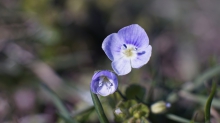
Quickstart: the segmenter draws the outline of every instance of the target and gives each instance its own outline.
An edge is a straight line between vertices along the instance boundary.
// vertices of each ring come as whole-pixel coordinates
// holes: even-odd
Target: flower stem
[[[95,108],[98,115],[98,117],[100,121],[100,123],[109,123],[109,122],[104,112],[101,102],[99,100],[98,96],[91,91],[90,90],[91,95],[94,105]]]
[[[215,81],[213,84],[212,82],[212,89],[207,101],[205,107],[205,121],[206,123],[210,123],[210,110],[213,98],[215,94],[217,86]]]
[[[127,100],[127,98],[123,95],[119,89],[117,89],[117,91],[119,94],[123,99],[123,100]]]

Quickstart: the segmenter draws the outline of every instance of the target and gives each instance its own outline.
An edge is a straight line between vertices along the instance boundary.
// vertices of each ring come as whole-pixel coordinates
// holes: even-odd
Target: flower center
[[[134,45],[129,45],[123,44],[122,49],[122,51],[123,55],[124,55],[128,58],[132,58],[136,56],[137,52],[136,54],[137,50],[138,49],[133,46]]]
[[[124,51],[124,54],[128,57],[134,56],[133,55],[133,50],[132,49],[128,49]]]
[[[112,88],[110,87],[113,86],[113,84],[110,79],[109,79],[105,76],[101,76],[100,79],[99,83],[99,87],[103,86],[103,85],[107,86],[107,90],[108,89]]]

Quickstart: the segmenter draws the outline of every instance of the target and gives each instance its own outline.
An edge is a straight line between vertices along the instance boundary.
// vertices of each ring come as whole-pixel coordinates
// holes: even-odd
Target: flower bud
[[[127,118],[131,116],[129,113],[129,111],[128,111],[130,107],[131,107],[137,104],[138,103],[134,100],[128,100],[126,101],[122,101],[117,104],[114,114],[115,116],[115,121],[118,122],[122,122],[126,120]]]
[[[152,105],[151,104],[151,109],[152,113],[156,114],[160,114],[166,112],[167,111],[167,107],[168,108],[172,105],[169,103],[167,103],[163,101],[158,101],[160,102],[157,102]]]
[[[103,70],[95,72],[93,76],[91,81],[90,88],[93,93],[98,94],[102,96],[107,96],[114,93],[117,89],[118,85],[118,80],[116,74],[111,71],[107,70]]]
[[[133,116],[133,117],[137,118],[146,117],[147,118],[149,114],[149,112],[150,112],[148,107],[145,105],[141,103],[140,103],[136,105],[131,107],[130,109],[129,107],[129,111]]]
[[[196,122],[205,122],[205,118],[204,120],[205,116],[205,112],[202,110],[196,110],[194,114],[192,119]]]

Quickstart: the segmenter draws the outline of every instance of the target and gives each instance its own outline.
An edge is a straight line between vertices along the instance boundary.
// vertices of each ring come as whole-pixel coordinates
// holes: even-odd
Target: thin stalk
[[[123,99],[123,100],[127,100],[127,99],[118,88],[117,91],[119,94]]]
[[[206,103],[205,110],[205,122],[207,123],[211,123],[210,120],[210,110],[212,103],[213,98],[215,94],[217,86],[215,81],[212,85],[212,89],[210,94]]]
[[[195,123],[199,123],[197,122],[191,121],[187,119],[181,117],[173,114],[170,114],[166,115],[167,117],[168,118],[179,123],[193,123],[191,122]]]
[[[98,116],[100,123],[109,123],[109,122],[104,112],[101,102],[99,100],[98,96],[92,92],[90,91],[94,106],[98,115]]]

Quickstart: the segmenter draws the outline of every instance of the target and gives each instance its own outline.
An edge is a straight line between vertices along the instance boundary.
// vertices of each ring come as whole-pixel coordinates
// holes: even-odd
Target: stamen
[[[107,77],[103,76],[101,76],[100,79],[99,84],[99,88],[101,85],[102,87],[104,83],[104,86],[106,86],[108,90],[108,91],[112,89],[111,88],[113,85],[112,81],[111,83],[110,81]]]
[[[134,50],[137,51],[138,49],[139,48],[135,47]]]
[[[127,48],[126,44],[123,44],[124,48],[126,48],[127,50]]]

